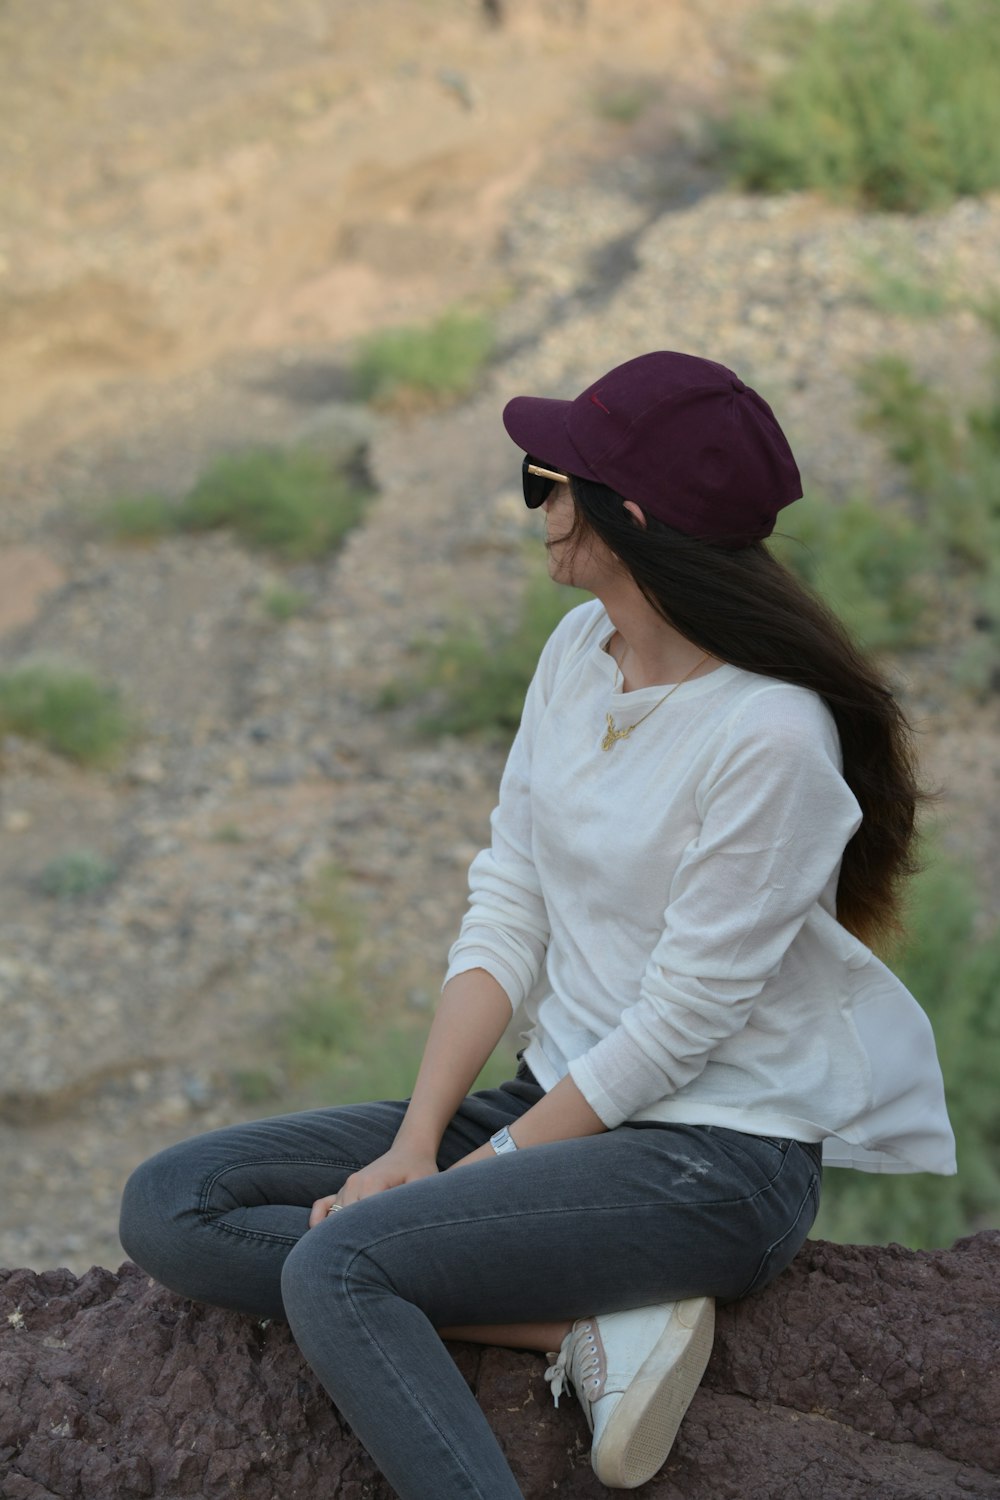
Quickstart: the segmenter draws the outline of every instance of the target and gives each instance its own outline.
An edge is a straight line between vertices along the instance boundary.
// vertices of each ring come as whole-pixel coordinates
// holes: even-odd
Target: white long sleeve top
[[[841,773],[840,743],[831,713],[814,692],[726,665],[678,687],[626,741],[601,749],[609,710],[620,728],[636,722],[664,696],[662,687],[623,692],[606,646],[615,628],[598,600],[568,613],[543,650],[503,777],[490,843],[470,866],[470,905],[449,958],[448,977],[482,967],[498,981],[524,1024],[525,1059],[546,1091],[568,1073],[608,1129],[630,1120],[680,1121],[824,1143],[824,1161],[876,1171],[957,1170],[930,1021],[902,983],[836,920],[835,896],[843,849],[861,822],[861,809]]]

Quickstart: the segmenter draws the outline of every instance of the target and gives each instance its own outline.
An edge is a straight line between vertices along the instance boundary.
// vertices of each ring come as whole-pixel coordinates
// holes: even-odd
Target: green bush
[[[419,1057],[419,1039],[394,1025],[375,1024],[373,1010],[377,1003],[377,989],[371,985],[371,962],[366,950],[362,909],[350,895],[346,874],[331,864],[318,877],[308,903],[309,915],[330,933],[334,941],[333,977],[314,980],[298,997],[283,1032],[280,1050],[293,1084],[318,1100],[348,1103],[394,1092],[409,1060],[414,1074]]]
[[[600,118],[620,125],[630,125],[639,119],[652,104],[658,92],[655,82],[646,78],[607,83],[592,95],[592,108]]]
[[[959,683],[975,696],[983,698],[1000,691],[1000,556],[995,551],[988,560],[984,573],[977,580],[972,599],[975,612],[973,618],[975,633],[960,649],[955,665],[955,676]]]
[[[358,394],[378,406],[410,408],[443,404],[460,399],[471,392],[494,348],[495,336],[492,322],[484,316],[452,310],[427,327],[403,327],[375,333],[360,344],[353,366],[353,379]]]
[[[418,647],[424,664],[407,684],[394,683],[383,695],[382,706],[389,707],[408,697],[426,696],[432,706],[421,721],[421,730],[429,735],[483,733],[512,737],[520,721],[525,693],[546,640],[567,610],[589,597],[580,591],[553,584],[546,573],[530,572],[516,625],[506,630],[477,624],[456,626],[439,642]]]
[[[304,449],[288,451],[263,449],[219,459],[178,507],[178,527],[195,531],[230,526],[241,539],[253,545],[268,548],[292,560],[322,556],[334,549],[359,520],[369,496],[321,455]]]
[[[867,279],[867,299],[871,306],[884,313],[914,319],[933,318],[943,313],[954,299],[939,277],[930,278],[911,265],[893,265],[873,255],[862,257],[861,265]]]
[[[769,544],[776,555],[824,598],[868,650],[898,649],[915,645],[926,637],[927,597],[919,581],[933,561],[924,533],[906,514],[856,498],[837,506],[814,494],[798,502],[788,514],[783,531]]]
[[[269,618],[278,622],[285,622],[306,612],[311,603],[310,596],[304,591],[281,584],[275,584],[268,588],[261,598],[262,607]]]
[[[105,889],[117,878],[117,866],[92,850],[81,849],[58,857],[48,862],[40,874],[38,882],[40,889],[46,894],[61,900],[73,900],[96,894]]]
[[[952,489],[951,480],[959,466],[960,445],[947,405],[941,397],[916,377],[907,362],[894,354],[870,360],[862,367],[859,378],[859,388],[865,400],[863,419],[866,425],[877,429],[887,438],[893,457],[910,471],[918,496],[949,499]],[[940,524],[940,512],[936,510],[927,518],[934,527]]]
[[[892,959],[892,967],[920,1001],[933,1023],[958,1149],[959,1175],[948,1179],[929,1174],[872,1176],[851,1170],[830,1169],[825,1176],[821,1211],[813,1235],[848,1242],[883,1243],[891,1239],[914,1247],[946,1245],[985,1221],[1000,1223],[1000,1097],[996,1088],[1000,1059],[1000,930],[976,937],[976,900],[973,878],[950,863],[937,860],[912,882],[908,941]]]
[[[97,525],[104,531],[116,539],[124,541],[138,541],[169,534],[177,529],[177,507],[164,497],[155,493],[132,497],[119,497],[101,508],[97,516]]]
[[[305,997],[286,1038],[292,1082],[299,1091],[305,1107],[329,1103],[346,1104],[379,1099],[407,1099],[412,1092],[426,1039],[427,1020],[402,1014],[394,1019],[373,1016],[369,994],[346,993],[339,986],[316,986]],[[513,1076],[516,1065],[512,1055],[496,1054],[487,1061],[472,1088],[494,1087]]]
[[[50,664],[25,664],[0,675],[0,730],[39,740],[53,750],[83,764],[94,765],[107,763],[130,736],[130,725],[117,688],[100,683],[81,670]]]
[[[797,17],[784,29],[788,66],[772,84],[763,103],[740,109],[721,131],[721,143],[739,181],[749,189],[767,191],[808,188],[889,211],[919,211],[939,206],[958,196],[984,193],[1000,184],[1000,100],[995,61],[1000,45],[1000,8],[986,0],[869,0],[836,8],[826,19]]]
[[[258,1066],[238,1067],[229,1071],[228,1079],[236,1096],[242,1104],[257,1108],[268,1105],[277,1100],[287,1099],[288,1081],[279,1065],[265,1064]]]
[[[261,449],[221,457],[210,467],[185,498],[175,504],[155,495],[117,499],[99,512],[98,524],[117,539],[132,540],[184,531],[202,531],[229,527],[247,544],[272,550],[289,561],[320,557],[333,550],[360,519],[370,494],[322,454],[302,448],[293,450]]]
[[[375,1099],[409,1097],[417,1073],[426,1033],[426,1022],[408,1018],[375,1022],[361,995],[342,992],[338,986],[319,986],[307,995],[287,1037],[293,1081],[317,1102],[346,1104]]]
[[[237,844],[245,842],[248,836],[240,826],[233,822],[226,822],[215,829],[211,836],[213,840],[220,843]]]
[[[1000,672],[1000,363],[995,367],[993,387],[985,404],[963,413],[954,411],[944,398],[915,377],[907,363],[893,356],[871,362],[862,374],[862,390],[866,399],[865,420],[887,437],[894,457],[907,471],[918,513],[918,524],[937,556],[942,595],[955,608],[970,609],[979,633],[962,648],[955,670],[960,685],[982,695],[995,688]]]

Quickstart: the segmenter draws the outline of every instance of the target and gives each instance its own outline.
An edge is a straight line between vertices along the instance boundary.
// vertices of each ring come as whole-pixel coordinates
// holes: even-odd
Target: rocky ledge
[[[996,1357],[1000,1327],[1000,1231],[987,1231],[934,1252],[810,1243],[773,1287],[746,1302],[720,1310],[715,1352],[665,1469],[641,1492],[652,1500],[933,1500],[1000,1496],[1000,1368]],[[286,1328],[184,1302],[126,1263],[117,1274],[97,1267],[79,1278],[64,1270],[0,1272],[0,1494],[7,1500],[131,1500],[135,1497],[261,1500],[334,1497],[338,1500],[390,1500],[391,1493],[306,1368]],[[590,1471],[586,1427],[574,1401],[551,1406],[539,1356],[456,1344],[453,1352],[502,1442],[528,1500],[554,1495],[596,1500],[608,1494]]]

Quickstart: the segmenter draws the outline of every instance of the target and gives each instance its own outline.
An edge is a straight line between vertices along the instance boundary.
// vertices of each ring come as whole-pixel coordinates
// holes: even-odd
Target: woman
[[[288,1321],[305,1357],[403,1500],[513,1500],[521,1491],[440,1334],[550,1352],[553,1394],[572,1382],[594,1432],[593,1468],[609,1487],[636,1487],[660,1468],[710,1353],[714,1304],[763,1288],[797,1253],[817,1210],[822,1160],[874,1170],[954,1172],[953,1144],[930,1027],[915,1001],[865,945],[897,926],[897,883],[910,867],[916,789],[906,724],[884,683],[830,615],[764,549],[779,510],[802,494],[796,463],[767,403],[720,364],[660,351],[621,364],[571,402],[517,397],[503,416],[524,457],[525,501],[545,510],[551,575],[596,595],[565,618],[544,649],[503,778],[490,844],[471,865],[471,896],[411,1100],[317,1110],[215,1132],[161,1153],[134,1174],[125,1193],[121,1240],[139,1265],[183,1295]],[[515,1012],[523,1015],[521,1065],[511,1083],[466,1097]]]

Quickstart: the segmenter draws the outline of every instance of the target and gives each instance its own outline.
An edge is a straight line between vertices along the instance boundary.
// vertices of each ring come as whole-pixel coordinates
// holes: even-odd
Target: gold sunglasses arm
[[[569,476],[565,474],[535,465],[529,463],[526,470],[531,474],[548,478],[560,482],[569,483]]]

